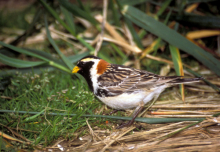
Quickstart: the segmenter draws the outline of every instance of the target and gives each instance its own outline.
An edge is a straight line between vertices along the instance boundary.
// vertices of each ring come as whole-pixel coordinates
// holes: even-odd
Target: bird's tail
[[[198,78],[181,78],[180,76],[180,78],[173,80],[167,83],[174,84],[182,84],[183,82],[183,84],[187,83],[191,83],[198,82],[203,79],[202,77]]]

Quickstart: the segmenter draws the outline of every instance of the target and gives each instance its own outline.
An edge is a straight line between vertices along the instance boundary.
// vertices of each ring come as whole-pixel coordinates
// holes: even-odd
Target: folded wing
[[[150,89],[155,89],[159,86],[176,79],[180,79],[181,78],[177,76],[165,77],[161,76],[145,71],[139,70],[124,66],[116,65],[111,65],[105,73],[98,78],[99,86],[99,87],[108,91],[109,95],[118,95],[126,92],[127,93],[131,93],[137,91],[139,91],[145,89],[152,90]]]

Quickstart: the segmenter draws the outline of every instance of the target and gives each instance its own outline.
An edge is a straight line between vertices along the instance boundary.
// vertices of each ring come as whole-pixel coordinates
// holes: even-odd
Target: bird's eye
[[[80,65],[85,65],[85,62],[80,62]]]

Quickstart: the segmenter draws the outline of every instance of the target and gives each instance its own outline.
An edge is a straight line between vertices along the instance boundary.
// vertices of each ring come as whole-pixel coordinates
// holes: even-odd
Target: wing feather
[[[100,86],[98,87],[109,91],[109,95],[117,95],[121,94],[125,92],[129,93],[140,90],[146,89],[150,90],[151,89],[155,89],[155,88],[168,82],[176,79],[180,77],[165,77],[154,74],[150,72],[146,71],[139,70],[124,66],[111,64],[113,65],[107,69],[107,71],[98,78],[99,85]]]

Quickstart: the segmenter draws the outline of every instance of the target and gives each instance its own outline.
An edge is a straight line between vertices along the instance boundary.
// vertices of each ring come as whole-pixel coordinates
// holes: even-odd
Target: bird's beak
[[[75,66],[72,71],[72,73],[76,73],[81,69],[77,66]]]

